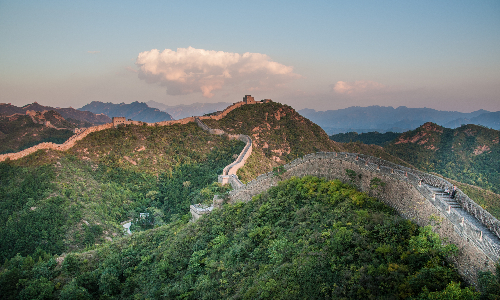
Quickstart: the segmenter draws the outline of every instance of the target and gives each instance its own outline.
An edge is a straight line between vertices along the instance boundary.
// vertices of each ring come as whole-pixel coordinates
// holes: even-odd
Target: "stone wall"
[[[39,150],[46,149],[50,149],[54,150],[65,151],[69,149],[74,146],[76,142],[84,138],[89,134],[93,132],[111,128],[113,127],[113,123],[109,123],[104,125],[94,126],[80,131],[68,139],[65,143],[61,144],[50,143],[41,143],[32,147],[26,149],[19,152],[13,153],[4,154],[0,155],[0,162],[4,161],[7,159],[16,160],[33,153]]]
[[[252,150],[252,141],[250,137],[246,135],[236,134],[238,135],[228,134],[228,139],[238,139],[241,141],[245,142],[245,146],[237,158],[234,162],[226,166],[223,170],[223,174],[218,176],[218,182],[224,184],[230,183],[233,188],[239,188],[244,185],[238,178],[236,174],[239,168],[243,166],[248,158],[251,154]],[[222,130],[218,129],[213,129],[209,128],[206,124],[201,121],[199,117],[195,117],[196,122],[200,128],[213,134],[221,135],[226,133]]]
[[[219,120],[226,116],[227,114],[237,108],[247,104],[242,101],[238,102],[237,102],[223,110],[221,113],[214,115],[207,116],[203,116],[197,117],[201,120],[211,119],[215,120]]]
[[[403,217],[423,226],[439,221],[439,226],[434,226],[434,230],[449,241],[459,247],[459,253],[453,260],[459,271],[471,284],[477,282],[477,271],[482,270],[494,270],[494,265],[500,258],[500,240],[497,232],[489,231],[486,227],[493,224],[493,229],[497,228],[498,221],[489,214],[483,214],[486,225],[466,214],[463,209],[450,207],[443,201],[439,199],[428,185],[441,184],[448,187],[450,183],[440,178],[418,171],[402,167],[376,158],[347,153],[317,153],[307,155],[284,166],[286,171],[282,176],[277,176],[272,172],[261,175],[254,180],[230,192],[230,202],[243,201],[249,201],[254,196],[265,191],[271,187],[277,185],[279,181],[288,179],[293,176],[301,177],[311,175],[329,179],[338,179],[347,183],[352,182],[345,171],[349,169],[361,175],[361,179],[357,178],[354,183],[359,186],[361,190],[369,193],[395,209]],[[376,177],[387,183],[378,194],[370,188],[370,181]],[[473,204],[477,205],[463,193],[459,192],[462,198],[460,203]]]
[[[190,122],[195,122],[195,117],[188,117],[186,118],[185,118],[177,120],[164,121],[152,123],[145,123],[149,126],[167,126],[177,124],[186,124]]]
[[[229,135],[229,138],[236,138],[245,143],[246,144],[242,151],[234,162],[224,168],[223,173],[223,175],[236,175],[237,172],[239,168],[243,167],[246,161],[251,154],[252,152],[252,141],[250,137],[246,135]]]
[[[16,160],[42,149],[48,149],[64,151],[74,146],[76,141],[81,140],[89,134],[93,132],[111,128],[114,126],[113,122],[103,125],[95,126],[85,129],[75,131],[76,134],[62,144],[46,143],[42,143],[19,152],[0,155],[0,162],[1,162],[7,159]],[[186,124],[190,122],[198,122],[196,119],[209,119],[220,120],[233,110],[241,106],[247,104],[242,101],[240,101],[226,108],[224,111],[217,115],[211,116],[189,117],[178,120],[165,121],[152,123],[148,123],[137,121],[125,121],[125,117],[114,117],[116,125],[140,125],[145,124],[148,126],[167,126],[177,124]],[[234,166],[234,174],[236,174],[237,168],[241,167],[251,153],[251,145],[249,150],[245,148],[248,153],[243,159],[243,163],[239,166]],[[219,129],[211,129],[207,127],[210,133],[220,135],[225,134],[225,132]],[[246,142],[248,141],[244,140],[242,141]]]

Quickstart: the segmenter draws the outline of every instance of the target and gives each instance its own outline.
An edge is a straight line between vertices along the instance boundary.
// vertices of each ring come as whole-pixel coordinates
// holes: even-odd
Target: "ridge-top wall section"
[[[477,282],[477,272],[484,269],[494,270],[494,266],[500,257],[500,241],[498,237],[499,222],[485,211],[483,216],[487,224],[481,224],[471,216],[467,217],[464,210],[451,208],[437,198],[426,184],[432,185],[436,179],[432,175],[405,168],[373,158],[376,163],[370,162],[368,158],[364,159],[355,154],[343,153],[318,153],[305,156],[284,166],[286,172],[279,177],[271,172],[262,175],[245,185],[230,192],[230,202],[249,201],[254,196],[265,191],[271,187],[277,185],[279,181],[288,179],[294,176],[300,177],[311,175],[328,179],[338,179],[346,183],[352,183],[356,185],[362,190],[378,198],[386,204],[392,207],[403,217],[413,221],[422,226],[439,223],[434,229],[442,237],[446,237],[448,241],[457,245],[460,252],[453,260],[462,275],[471,283]],[[375,178],[381,179],[386,185],[379,190],[370,189],[370,181]],[[359,176],[354,181],[347,175],[346,170],[352,170]],[[491,232],[484,226],[491,225]]]

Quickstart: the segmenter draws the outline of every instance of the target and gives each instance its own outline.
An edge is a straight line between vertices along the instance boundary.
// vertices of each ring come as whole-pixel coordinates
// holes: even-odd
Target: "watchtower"
[[[246,104],[256,104],[255,100],[253,99],[255,98],[250,95],[245,95],[243,98],[243,102]]]
[[[121,124],[125,124],[126,120],[126,118],[124,117],[112,117],[112,122],[115,127]]]

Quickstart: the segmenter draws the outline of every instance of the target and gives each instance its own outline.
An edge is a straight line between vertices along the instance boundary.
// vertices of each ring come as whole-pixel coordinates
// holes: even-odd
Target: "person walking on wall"
[[[453,186],[453,190],[451,194],[451,199],[455,199],[456,194],[457,190],[456,191],[456,186]]]

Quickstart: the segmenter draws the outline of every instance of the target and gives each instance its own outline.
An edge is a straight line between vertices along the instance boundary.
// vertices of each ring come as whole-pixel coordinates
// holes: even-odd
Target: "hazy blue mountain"
[[[360,107],[356,106],[337,110],[317,111],[313,109],[301,109],[299,113],[322,127],[328,134],[332,134],[355,131],[359,133],[372,131],[385,132],[389,131],[398,132],[402,132],[417,128],[427,122],[433,122],[440,125],[455,128],[467,123],[484,125],[479,122],[488,116],[488,121],[484,124],[495,124],[495,115],[489,116],[489,114],[496,114],[485,110],[480,110],[469,113],[465,113],[454,111],[441,111],[429,108],[410,108],[403,106],[395,108],[391,107],[379,106]],[[483,126],[493,127],[488,125]]]
[[[168,113],[175,119],[181,119],[186,117],[197,116],[201,116],[205,114],[212,113],[218,111],[222,111],[233,103],[222,102],[214,103],[195,103],[188,105],[184,105],[168,106],[168,105],[150,100],[146,103],[151,107],[157,108],[163,111]]]
[[[470,120],[470,123],[485,126],[496,130],[500,130],[500,111],[496,111],[498,112],[490,112],[482,114],[479,116],[475,117]]]
[[[129,104],[122,103],[118,104],[109,103],[105,103],[97,101],[93,101],[79,109],[89,111],[95,113],[101,113],[106,115],[110,117],[123,117],[137,121],[149,122],[150,123],[164,121],[173,120],[171,115],[156,108],[149,107],[146,103],[140,102],[133,102]]]

